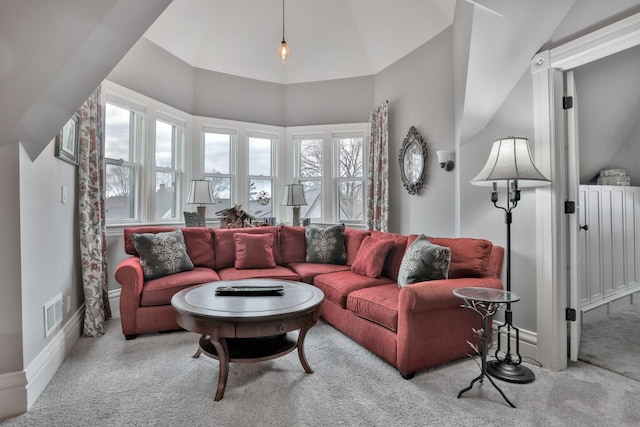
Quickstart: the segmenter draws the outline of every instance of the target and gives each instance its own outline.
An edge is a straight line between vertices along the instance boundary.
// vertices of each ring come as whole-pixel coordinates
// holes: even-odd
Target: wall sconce
[[[454,167],[455,152],[451,151],[439,150],[436,152],[438,159],[438,161],[441,167],[446,171],[453,171]]]

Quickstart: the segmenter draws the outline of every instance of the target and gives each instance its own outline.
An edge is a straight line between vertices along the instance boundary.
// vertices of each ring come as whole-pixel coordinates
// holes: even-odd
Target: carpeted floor
[[[579,359],[597,366],[604,368],[633,379],[640,381],[640,305],[632,305],[611,314],[605,319],[586,323],[582,325],[579,355]]]
[[[254,364],[231,364],[227,390],[223,400],[214,403],[213,396],[217,378],[217,361],[205,357],[191,358],[199,337],[188,332],[145,335],[131,341],[124,341],[117,319],[108,322],[107,334],[100,338],[81,338],[50,383],[28,413],[0,423],[3,427],[16,426],[339,426],[515,426],[640,426],[640,383],[580,361],[560,373],[532,366],[537,381],[524,386],[496,381],[518,408],[510,408],[488,381],[476,385],[459,400],[456,396],[478,373],[477,363],[468,359],[418,373],[411,381],[403,380],[396,370],[325,323],[320,323],[307,334],[306,355],[316,374],[305,375],[295,352],[275,360]]]

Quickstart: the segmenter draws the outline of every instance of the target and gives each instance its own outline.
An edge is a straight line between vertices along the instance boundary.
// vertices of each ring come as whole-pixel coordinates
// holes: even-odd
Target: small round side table
[[[517,302],[521,298],[512,292],[493,288],[471,287],[453,289],[453,294],[463,300],[463,306],[474,311],[480,315],[482,319],[482,331],[476,331],[481,340],[481,373],[471,381],[470,385],[459,392],[457,397],[460,398],[462,394],[471,389],[476,381],[480,381],[482,384],[484,377],[488,378],[491,383],[499,392],[505,400],[510,406],[515,408],[515,405],[508,399],[504,393],[495,383],[491,377],[487,375],[487,349],[488,339],[490,335],[487,329],[488,320],[497,312],[497,310],[505,305]]]

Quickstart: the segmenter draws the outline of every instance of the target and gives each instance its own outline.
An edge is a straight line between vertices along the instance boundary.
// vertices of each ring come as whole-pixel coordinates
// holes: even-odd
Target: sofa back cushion
[[[360,248],[362,243],[365,238],[371,235],[371,232],[367,230],[362,230],[349,228],[345,228],[345,245],[347,253],[347,265],[352,265],[355,260]]]
[[[293,263],[304,263],[306,260],[306,250],[305,227],[282,225],[278,227],[278,236],[279,238],[283,264],[285,265]]]
[[[370,236],[364,238],[356,257],[351,267],[351,271],[374,278],[380,277],[387,256],[393,245],[393,241],[389,240],[376,239]]]
[[[382,274],[394,280],[397,280],[400,266],[407,246],[408,236],[394,233],[376,231],[372,231],[370,236],[379,239],[389,240],[393,241],[393,246],[387,256],[383,269]]]
[[[215,268],[215,254],[213,237],[209,228],[191,227],[193,228],[181,228],[187,253],[192,262],[195,267],[202,267]],[[153,226],[141,226],[139,227],[128,227],[124,229],[124,249],[127,254],[136,256],[140,256],[131,239],[131,234],[134,233],[140,234],[145,233],[156,233],[176,230],[177,228],[173,227]]]
[[[273,237],[272,250],[275,261],[277,265],[283,265],[279,241],[277,237],[277,228],[274,226],[266,226],[264,227],[228,229],[212,229],[214,237],[214,249],[216,254],[215,261],[215,266],[216,270],[223,268],[235,266],[235,247],[234,234],[238,233],[251,234],[271,234]]]
[[[493,246],[492,242],[483,239],[465,238],[439,238],[429,237],[428,239],[434,244],[451,248],[451,261],[449,269],[449,279],[467,277],[482,277],[486,275],[489,265],[489,261]]]
[[[271,233],[260,234],[234,233],[235,253],[235,269],[251,269],[274,268],[276,265],[273,254],[273,243],[274,237]]]

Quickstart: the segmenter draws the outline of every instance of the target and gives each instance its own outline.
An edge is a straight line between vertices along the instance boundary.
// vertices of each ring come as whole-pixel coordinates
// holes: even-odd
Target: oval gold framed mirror
[[[407,135],[404,140],[400,150],[399,159],[402,181],[404,186],[411,195],[416,194],[419,192],[424,180],[427,151],[426,143],[416,128],[411,126]]]

